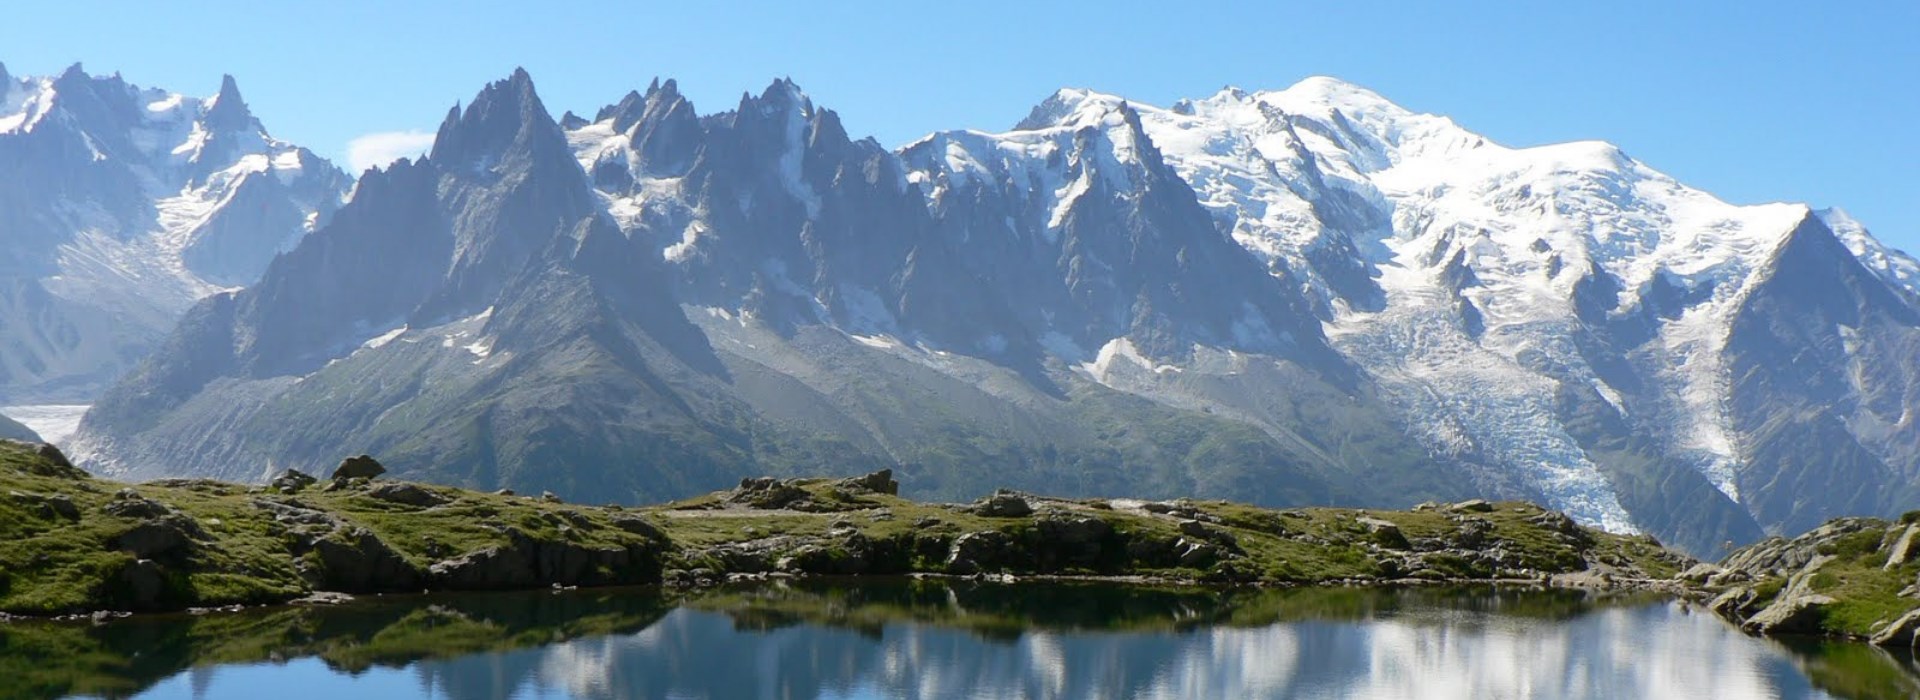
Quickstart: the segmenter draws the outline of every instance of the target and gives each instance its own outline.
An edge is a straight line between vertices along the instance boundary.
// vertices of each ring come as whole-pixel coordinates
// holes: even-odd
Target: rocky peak
[[[510,77],[488,84],[464,110],[457,105],[451,110],[438,131],[429,159],[444,166],[459,168],[463,166],[478,170],[490,170],[515,157],[539,158],[554,155],[570,158],[563,135],[537,95],[530,74],[518,67]]]
[[[231,75],[223,75],[221,88],[216,96],[206,104],[206,109],[202,122],[208,130],[218,132],[231,132],[254,131],[261,129],[240,93],[235,80]]]

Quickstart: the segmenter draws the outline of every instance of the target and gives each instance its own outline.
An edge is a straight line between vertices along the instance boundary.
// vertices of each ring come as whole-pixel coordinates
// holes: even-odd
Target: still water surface
[[[272,700],[409,697],[485,700],[549,698],[1666,698],[1920,697],[1914,658],[1860,645],[1781,643],[1746,637],[1702,610],[1662,598],[1603,596],[1574,591],[1489,589],[1323,589],[1241,592],[1052,584],[896,582],[762,585],[680,595],[643,590],[386,598],[348,606],[134,619],[104,624],[0,623],[0,697],[268,698]]]

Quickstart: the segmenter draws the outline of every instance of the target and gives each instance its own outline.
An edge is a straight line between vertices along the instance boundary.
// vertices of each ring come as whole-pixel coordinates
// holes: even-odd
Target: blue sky
[[[1885,240],[1911,251],[1920,245],[1920,1],[1851,2],[1830,11],[1805,2],[1426,3],[1349,0],[1313,2],[812,2],[526,3],[348,2],[325,3],[204,1],[192,3],[46,2],[0,9],[0,58],[14,74],[47,74],[80,60],[93,72],[120,72],[133,82],[197,94],[215,93],[221,73],[231,73],[270,131],[345,163],[350,142],[367,134],[432,130],[449,107],[520,64],[529,69],[550,109],[589,112],[657,76],[674,77],[702,112],[723,110],[780,75],[793,77],[820,105],[839,110],[848,129],[896,146],[937,128],[1005,129],[1059,86],[1087,87],[1155,104],[1210,94],[1223,85],[1279,89],[1309,75],[1331,75],[1364,85],[1413,110],[1439,113],[1509,146],[1603,138],[1650,165],[1735,202],[1798,201],[1846,207]]]

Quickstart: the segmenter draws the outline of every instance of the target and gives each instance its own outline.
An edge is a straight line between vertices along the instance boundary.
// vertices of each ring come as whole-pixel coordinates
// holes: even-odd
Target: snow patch
[[[1116,362],[1123,361],[1139,368],[1162,374],[1180,372],[1181,368],[1168,364],[1157,364],[1139,352],[1130,339],[1123,337],[1113,339],[1103,345],[1094,360],[1078,365],[1079,369],[1104,383],[1116,367]]]

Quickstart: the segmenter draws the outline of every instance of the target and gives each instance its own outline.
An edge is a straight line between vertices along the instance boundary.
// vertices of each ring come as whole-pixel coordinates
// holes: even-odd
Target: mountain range
[[[232,77],[225,77],[216,96],[203,99],[129,84],[117,76],[93,77],[76,64],[58,76],[17,79],[0,65],[0,227],[10,242],[0,261],[0,403],[85,403],[156,347],[190,305],[207,295],[253,283],[276,253],[290,249],[301,236],[323,226],[353,180],[307,149],[273,139],[246,106]]]
[[[408,477],[598,500],[649,501],[711,490],[749,475],[897,468],[922,497],[967,498],[999,486],[1070,493],[1393,506],[1474,496],[1533,498],[1615,531],[1645,531],[1698,555],[1852,513],[1886,514],[1914,501],[1920,433],[1908,418],[1916,390],[1920,263],[1881,244],[1840,210],[1725,204],[1599,142],[1512,149],[1339,80],[1318,77],[1277,92],[1226,91],[1160,108],[1080,89],[1056,92],[1007,132],[942,131],[895,150],[847,134],[838,117],[785,79],[723,111],[700,113],[669,79],[585,116],[550,114],[523,70],[450,110],[428,155],[364,173],[340,207],[323,206],[346,182],[303,151],[269,140],[248,115],[246,147],[288,154],[321,181],[301,227],[217,229],[255,234],[220,268],[178,247],[173,270],[204,283],[170,335],[97,399],[68,448],[84,466],[124,478],[190,475],[257,480],[284,468],[321,469],[344,453],[371,452]],[[32,136],[36,99],[12,97],[27,117],[0,117],[0,169],[13,163],[5,138]],[[143,92],[72,72],[34,92],[81,79],[152,113]],[[221,126],[231,82],[218,97],[181,112]],[[219,173],[282,160],[248,150]],[[174,153],[159,172],[198,172]],[[35,236],[82,235],[48,222]]]

